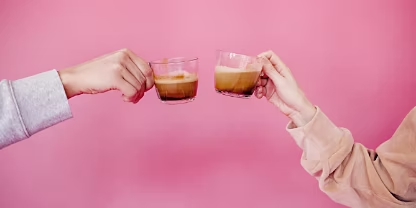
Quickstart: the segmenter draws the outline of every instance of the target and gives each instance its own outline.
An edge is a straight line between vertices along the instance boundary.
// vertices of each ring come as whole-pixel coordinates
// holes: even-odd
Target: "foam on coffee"
[[[253,93],[258,79],[262,69],[256,70],[252,68],[254,67],[248,66],[246,69],[232,68],[224,66],[216,66],[215,71],[215,87],[217,91],[222,92],[237,94],[245,96],[251,96]]]
[[[177,71],[171,72],[167,74],[160,75],[156,75],[155,78],[155,83],[162,84],[182,83],[189,82],[193,82],[198,80],[198,78],[196,74],[190,73],[186,71],[179,70]]]
[[[183,100],[190,99],[195,97],[197,93],[198,81],[198,75],[184,71],[179,70],[177,71],[171,72],[167,74],[155,76],[155,84],[159,97],[162,101],[177,100]]]

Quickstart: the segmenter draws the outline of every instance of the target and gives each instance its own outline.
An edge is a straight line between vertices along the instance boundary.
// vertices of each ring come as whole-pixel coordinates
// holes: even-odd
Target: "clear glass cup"
[[[151,61],[149,64],[152,69],[153,69],[155,84],[156,91],[159,98],[163,103],[170,104],[179,104],[186,103],[190,102],[194,100],[197,94],[198,84],[198,58],[192,58],[176,57],[178,58],[160,59],[162,60]]]
[[[219,93],[228,96],[240,98],[247,98],[251,97],[256,87],[256,84],[260,76],[262,70],[263,62],[261,58],[244,55],[231,52],[217,51],[217,61],[215,69],[215,90]]]

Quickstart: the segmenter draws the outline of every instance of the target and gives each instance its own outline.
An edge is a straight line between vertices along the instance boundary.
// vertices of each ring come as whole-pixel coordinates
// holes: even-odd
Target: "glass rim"
[[[223,53],[227,53],[237,55],[239,56],[248,58],[255,61],[255,62],[259,62],[260,64],[264,64],[264,58],[257,56],[252,56],[238,53],[226,51],[218,49],[216,50],[217,54]],[[218,56],[217,58],[219,58]]]
[[[168,58],[160,59],[148,62],[152,65],[167,64],[177,64],[189,62],[196,61],[200,58],[196,57],[174,57],[172,58]]]
[[[219,53],[226,53],[233,54],[237,55],[242,56],[253,58],[259,58],[256,56],[248,55],[240,53],[233,52],[229,51],[221,50],[222,49],[217,49],[216,52]]]

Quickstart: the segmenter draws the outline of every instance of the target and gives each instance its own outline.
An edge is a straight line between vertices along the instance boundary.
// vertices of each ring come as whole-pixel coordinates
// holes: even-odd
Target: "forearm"
[[[392,179],[400,174],[396,171],[386,171],[386,167],[399,163],[406,163],[406,161],[397,157],[393,160],[390,158],[381,162],[381,158],[376,156],[375,152],[366,148],[362,145],[354,142],[352,135],[347,129],[340,128],[333,124],[318,107],[317,112],[311,120],[304,126],[298,127],[292,123],[288,126],[288,130],[297,143],[304,151],[302,156],[301,163],[305,170],[313,176],[318,179],[320,188],[324,192],[332,199],[337,202],[352,207],[397,207],[409,204],[399,200],[391,194],[392,188],[399,185],[397,180],[391,182],[396,185],[386,186],[387,181],[380,177],[385,175]],[[397,141],[394,146],[407,145],[401,141],[400,145]],[[394,154],[392,150],[388,155]],[[398,179],[403,181],[407,179]]]
[[[0,82],[0,149],[29,137],[38,132],[72,117],[67,98],[58,73],[54,70],[15,81],[4,80]]]
[[[289,118],[296,127],[300,127],[304,126],[311,121],[316,114],[317,113],[317,109],[305,96],[302,100],[301,104],[297,105],[292,113],[288,115]]]

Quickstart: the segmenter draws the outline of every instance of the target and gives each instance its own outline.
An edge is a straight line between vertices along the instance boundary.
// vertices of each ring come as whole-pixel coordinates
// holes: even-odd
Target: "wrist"
[[[306,103],[297,109],[297,111],[296,111],[290,115],[288,116],[297,127],[301,127],[304,126],[312,120],[315,115],[317,110],[316,107],[309,102]]]
[[[76,91],[75,84],[75,79],[74,79],[72,74],[69,69],[65,69],[58,71],[58,72],[67,97],[69,99],[77,95],[81,94]]]

